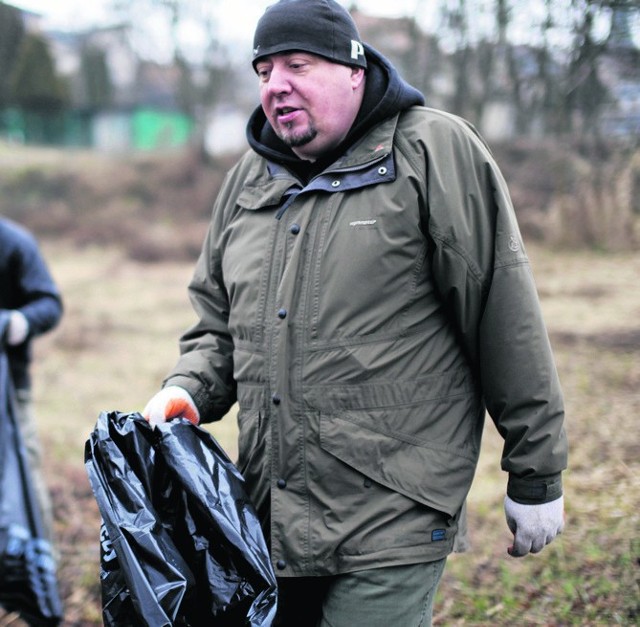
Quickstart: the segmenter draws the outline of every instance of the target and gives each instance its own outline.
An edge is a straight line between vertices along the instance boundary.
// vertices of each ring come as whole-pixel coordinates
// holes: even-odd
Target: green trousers
[[[278,578],[278,613],[273,627],[426,627],[431,626],[434,599],[446,562],[446,558],[434,562],[374,569],[327,577]]]

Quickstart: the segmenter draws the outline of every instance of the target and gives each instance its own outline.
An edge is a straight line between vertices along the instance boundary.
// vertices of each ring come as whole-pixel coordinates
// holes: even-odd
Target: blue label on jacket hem
[[[432,542],[442,541],[446,539],[446,530],[444,529],[435,529],[437,530],[433,530],[431,536]]]

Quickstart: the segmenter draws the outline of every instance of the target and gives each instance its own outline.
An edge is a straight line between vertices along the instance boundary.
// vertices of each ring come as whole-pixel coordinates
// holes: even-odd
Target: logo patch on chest
[[[349,223],[349,226],[358,228],[356,227],[370,226],[375,225],[377,221],[376,219],[366,219],[364,220],[359,220],[353,221]]]

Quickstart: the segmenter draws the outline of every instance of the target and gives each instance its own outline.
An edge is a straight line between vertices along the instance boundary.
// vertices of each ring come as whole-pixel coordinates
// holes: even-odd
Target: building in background
[[[109,151],[154,150],[180,147],[189,142],[195,127],[194,116],[180,107],[181,73],[176,65],[161,65],[140,59],[130,42],[130,28],[125,24],[80,31],[47,30],[39,14],[4,5],[19,15],[24,27],[23,41],[30,36],[45,40],[57,77],[65,89],[61,106],[40,108],[36,113],[26,111],[14,101],[4,107],[0,129],[5,138],[13,141],[93,148]],[[16,67],[20,62],[20,51],[17,50]]]

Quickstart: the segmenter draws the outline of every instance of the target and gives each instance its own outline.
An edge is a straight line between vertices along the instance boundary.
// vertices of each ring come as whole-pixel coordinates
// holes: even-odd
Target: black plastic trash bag
[[[8,358],[4,349],[4,339],[8,317],[5,312],[0,312],[0,605],[9,612],[17,612],[24,621],[34,626],[53,626],[61,623],[63,611],[58,591],[55,562],[50,541],[45,536],[40,510],[33,486],[22,436],[16,422],[14,390],[9,368]]]
[[[103,521],[101,529],[101,581],[104,624],[108,626],[143,625],[158,627],[165,625],[269,627],[274,620],[277,602],[276,582],[265,541],[254,509],[244,490],[244,479],[212,436],[205,430],[183,419],[151,427],[139,413],[102,412],[85,446],[85,464]]]

